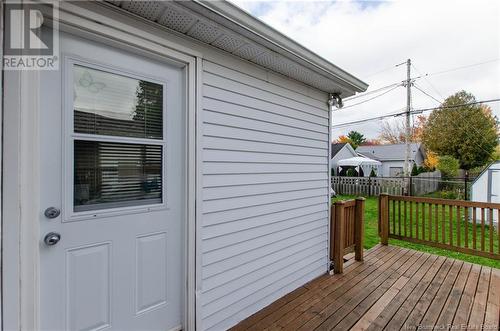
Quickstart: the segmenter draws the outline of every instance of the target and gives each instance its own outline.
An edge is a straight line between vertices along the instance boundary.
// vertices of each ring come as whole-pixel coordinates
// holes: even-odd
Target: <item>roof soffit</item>
[[[108,2],[120,7],[125,10],[207,44],[278,73],[326,92],[340,93],[342,97],[353,95],[355,91],[361,91],[366,89],[366,85],[349,74],[330,64],[334,69],[338,69],[341,73],[335,74],[324,69],[294,53],[288,51],[280,45],[265,38],[203,6],[200,2],[192,1],[119,1],[106,0]],[[348,81],[355,80],[356,84]]]

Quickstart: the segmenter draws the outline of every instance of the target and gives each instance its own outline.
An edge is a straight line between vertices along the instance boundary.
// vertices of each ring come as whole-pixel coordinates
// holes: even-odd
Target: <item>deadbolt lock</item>
[[[55,207],[48,207],[44,212],[44,214],[47,218],[52,219],[58,217],[60,214],[60,209],[59,209]]]

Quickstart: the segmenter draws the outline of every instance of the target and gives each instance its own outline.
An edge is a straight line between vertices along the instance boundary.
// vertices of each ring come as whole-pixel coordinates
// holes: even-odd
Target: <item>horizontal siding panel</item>
[[[279,288],[275,292],[268,291],[269,294],[258,300],[236,312],[234,312],[228,317],[206,329],[210,331],[226,330],[235,325],[240,321],[253,314],[272,303],[278,299],[298,288],[304,284],[309,282],[325,273],[325,266],[321,262],[317,268],[304,274],[294,275],[296,277],[291,277],[283,280],[276,288]],[[282,284],[282,288],[278,286]]]
[[[323,188],[317,188],[300,191],[295,191],[278,193],[263,195],[258,195],[243,197],[239,197],[206,201],[204,202],[202,212],[205,213],[213,213],[221,211],[225,211],[258,206],[286,201],[295,200],[314,196],[327,195],[329,190],[325,187]]]
[[[225,211],[214,213],[204,214],[203,217],[205,226],[240,220],[267,214],[276,213],[286,209],[303,206],[306,206],[321,203],[328,203],[328,196],[315,196],[317,197],[312,197],[269,204],[258,206]]]
[[[248,128],[256,130],[260,130],[268,132],[273,132],[281,134],[318,140],[323,142],[328,140],[328,130],[318,132],[304,129],[300,127],[294,127],[272,122],[268,122],[256,119],[245,117],[243,115],[239,116],[230,115],[218,112],[217,111],[205,110],[203,114],[203,121],[206,123],[210,123],[224,125],[232,127]]]
[[[224,247],[215,250],[205,251],[203,247],[202,248],[203,253],[202,264],[204,266],[215,263],[248,252],[254,252],[256,248],[266,246],[278,241],[298,235],[305,232],[317,229],[324,229],[327,225],[326,219],[317,219],[319,220],[312,221],[308,223],[297,226],[284,229],[281,231],[264,236],[258,237],[254,239],[232,245],[230,248]],[[271,251],[267,252],[271,254]]]
[[[325,101],[329,96],[325,93],[320,93],[314,97],[307,95],[308,91],[301,90],[296,92],[288,88],[284,88],[275,84],[264,81],[260,79],[239,71],[233,70],[224,66],[211,62],[205,61],[203,65],[204,70],[209,73],[228,78],[229,77],[242,83],[264,90],[271,91],[274,93],[299,102],[308,104],[314,107],[324,109],[325,105]]]
[[[261,130],[252,130],[246,127],[240,128],[230,127],[222,125],[206,123],[203,128],[203,134],[206,136],[228,138],[259,141],[266,142],[271,142],[279,144],[328,149],[328,145],[327,141],[321,141],[317,140],[305,139],[302,137],[289,136],[273,132],[265,132]]]
[[[326,168],[324,164],[296,164],[290,163],[286,164],[280,163],[263,163],[251,162],[247,163],[239,162],[204,162],[202,172],[207,175],[218,174],[233,174],[266,173],[310,172],[327,172]]]
[[[290,259],[304,251],[310,250],[327,249],[327,237],[322,234],[319,236],[296,242],[285,249],[279,250],[255,260],[244,263],[223,273],[219,273],[213,276],[203,280],[202,304],[205,305],[214,300],[221,297],[226,293],[232,292],[235,288],[246,285],[250,279],[256,280],[262,277],[258,276],[253,273],[265,268],[277,269],[281,268],[279,263],[286,259]]]
[[[294,227],[318,220],[322,219],[326,219],[328,215],[327,211],[324,211],[284,220],[280,222],[274,222],[270,224],[241,231],[237,233],[230,233],[223,236],[215,237],[206,239],[202,241],[203,252],[207,252],[238,244],[264,236],[279,232],[285,229]]]
[[[263,121],[279,123],[294,127],[299,127],[303,126],[306,129],[316,131],[328,131],[328,123],[327,119],[321,118],[311,118],[309,122],[303,113],[298,115],[297,117],[292,117],[290,114],[291,109],[281,109],[275,112],[270,112],[268,107],[264,110],[255,107],[255,105],[249,106],[242,105],[235,103],[231,103],[217,99],[208,97],[210,96],[205,96],[203,103],[203,109],[215,111],[235,116],[244,116],[250,118],[259,119]]]
[[[327,157],[312,156],[296,155],[250,152],[220,150],[206,149],[203,152],[203,160],[206,161],[235,162],[270,162],[277,163],[281,162],[286,163],[292,163],[296,162],[303,163],[324,164],[326,168],[328,159]]]
[[[235,151],[244,151],[264,153],[276,153],[278,154],[285,153],[297,155],[316,156],[324,157],[329,154],[327,149],[320,149],[307,147],[293,146],[286,146],[279,144],[275,144],[271,142],[260,142],[211,137],[204,137],[203,148],[208,149],[228,150]]]
[[[224,90],[232,93],[237,101],[245,98],[266,103],[271,103],[277,105],[285,105],[289,108],[306,113],[306,114],[324,118],[328,118],[328,114],[326,100],[324,108],[317,108],[305,103],[301,103],[291,99],[243,84],[208,73],[204,75],[204,87],[206,87],[204,95],[209,96],[213,95],[209,88],[225,89]],[[227,100],[231,102],[234,100],[226,97],[221,100]],[[261,109],[265,109],[269,107],[269,104],[264,107],[256,107]]]
[[[322,179],[320,180],[314,180],[274,183],[268,183],[245,185],[234,186],[212,187],[204,188],[202,196],[204,201],[236,197],[264,194],[286,192],[315,188],[323,186],[323,187],[327,187],[328,183],[326,179]]]
[[[271,183],[295,181],[320,180],[328,181],[328,174],[324,172],[314,172],[310,173],[306,172],[300,172],[296,173],[282,173],[260,174],[234,174],[212,175],[203,175],[203,187],[213,187],[233,185],[242,185],[266,183]],[[326,183],[323,187],[327,187]]]
[[[267,286],[284,278],[290,273],[296,272],[301,269],[311,264],[311,261],[317,261],[322,263],[326,246],[323,242],[323,247],[306,250],[298,253],[296,257],[299,262],[293,263],[293,259],[287,259],[285,264],[281,261],[274,265],[257,270],[250,274],[253,278],[251,283],[246,283],[241,280],[241,286],[235,288],[227,286],[227,290],[230,295],[224,295],[210,303],[204,311],[205,316],[209,316],[225,309],[247,298],[252,294]]]
[[[269,245],[261,247],[257,247],[253,250],[244,253],[203,267],[203,273],[202,278],[205,279],[218,275],[222,277],[230,273],[230,271],[246,264],[256,262],[260,263],[268,257],[281,251],[285,251],[290,249],[294,246],[306,241],[318,241],[327,240],[327,233],[324,231],[325,227],[321,227],[281,240],[276,241]]]
[[[222,330],[232,326],[269,302],[327,271],[328,264],[329,184],[329,135],[328,126],[329,116],[325,102],[292,91],[297,86],[283,87],[210,62],[210,72],[204,71],[201,128],[202,195],[201,200],[201,297],[202,329]]]
[[[327,212],[328,208],[322,203],[313,205],[301,207],[297,207],[275,213],[255,217],[247,218],[240,220],[204,227],[202,235],[202,240],[209,239],[216,237],[232,234],[237,232],[255,228],[259,228],[271,224],[278,222],[287,221],[291,219],[321,212]]]
[[[310,279],[305,277],[310,274],[314,275],[311,279],[318,276],[324,273],[320,270],[326,270],[326,258],[322,258],[315,261],[303,261],[299,262],[301,268],[296,271],[289,271],[284,278],[279,279],[255,292],[250,296],[244,298],[229,307],[214,314],[208,316],[204,314],[204,326],[210,330],[213,326],[213,330],[223,330],[224,328],[220,329],[220,326],[215,326],[222,321],[231,318],[240,311],[247,308],[252,305],[255,301],[262,300],[274,292],[279,292],[281,288],[293,283],[295,280],[300,279],[304,283]]]

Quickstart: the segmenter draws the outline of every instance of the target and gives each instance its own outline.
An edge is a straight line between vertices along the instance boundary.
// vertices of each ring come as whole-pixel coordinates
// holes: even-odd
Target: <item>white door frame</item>
[[[3,181],[2,254],[1,258],[2,268],[2,326],[4,330],[37,330],[40,326],[40,300],[39,296],[40,282],[39,249],[40,245],[39,220],[40,207],[38,203],[40,191],[38,186],[39,170],[39,144],[38,134],[40,77],[38,71],[9,71],[4,73],[4,93],[3,98],[4,120],[2,124],[4,132],[3,149]],[[187,112],[186,142],[186,213],[187,217],[186,232],[186,292],[184,312],[186,330],[195,330],[200,317],[196,314],[199,303],[197,297],[200,281],[200,267],[199,225],[197,221],[200,212],[195,200],[201,196],[199,181],[201,157],[199,138],[195,131],[201,125],[197,119],[201,106],[201,54],[193,49],[171,41],[167,32],[141,19],[115,11],[115,15],[101,14],[99,10],[90,10],[71,3],[60,2],[59,25],[60,30],[140,54],[145,53],[166,62],[183,63],[186,72]],[[103,7],[99,4],[91,4],[96,8]],[[136,19],[138,24],[129,24]]]

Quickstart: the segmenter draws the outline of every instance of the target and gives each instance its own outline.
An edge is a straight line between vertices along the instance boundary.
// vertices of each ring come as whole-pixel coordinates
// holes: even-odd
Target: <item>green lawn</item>
[[[412,243],[394,239],[390,239],[389,244],[413,249],[430,253],[454,258],[469,262],[497,268],[500,268],[500,261],[492,259],[470,255],[424,245]],[[365,237],[364,246],[367,250],[381,241],[378,235],[378,197],[366,197],[365,210]],[[356,197],[353,196],[338,196],[331,201],[352,199]],[[469,224],[468,227],[470,247],[472,247],[472,225]],[[465,223],[461,221],[461,237],[463,243],[465,231]],[[485,226],[486,236],[486,247],[488,247],[488,237],[489,233],[487,225]],[[438,239],[441,240],[441,225],[438,223]],[[429,232],[429,228],[426,223],[425,230],[427,239]],[[453,230],[453,239],[456,243],[456,229]],[[496,252],[498,243],[497,240],[494,240],[494,248]],[[415,223],[413,227],[414,236],[416,232]],[[448,212],[445,212],[445,219],[449,217]],[[420,227],[419,238],[423,235]],[[407,224],[407,231],[409,231],[409,224]],[[475,229],[479,232],[479,226]],[[434,231],[434,224],[431,229]],[[449,223],[445,223],[446,228]],[[456,217],[452,218],[456,221]]]

